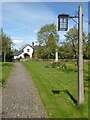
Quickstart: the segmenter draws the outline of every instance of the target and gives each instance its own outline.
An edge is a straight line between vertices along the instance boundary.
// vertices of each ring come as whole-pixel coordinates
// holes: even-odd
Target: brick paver
[[[21,63],[15,63],[14,67],[10,75],[4,88],[3,87],[2,100],[2,117],[5,118],[44,118],[46,117],[46,113],[44,107],[40,98],[37,90],[30,76],[24,67]]]

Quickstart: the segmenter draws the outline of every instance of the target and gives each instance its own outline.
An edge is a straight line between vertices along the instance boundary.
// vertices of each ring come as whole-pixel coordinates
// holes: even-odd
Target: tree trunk
[[[4,62],[6,62],[6,53],[4,53]]]

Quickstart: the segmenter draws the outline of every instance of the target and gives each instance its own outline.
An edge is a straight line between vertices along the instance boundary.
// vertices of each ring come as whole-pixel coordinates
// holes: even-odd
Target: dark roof
[[[20,51],[17,51],[13,54],[16,56],[20,55],[22,52],[22,50],[18,50]]]
[[[22,49],[22,51],[25,47],[30,46],[32,49],[32,46],[31,46],[29,44],[25,45]]]
[[[17,51],[13,54],[16,56],[20,55],[23,51],[24,48],[28,46],[29,46],[34,50],[35,50],[39,47],[37,45],[33,47],[28,44],[26,45],[22,48],[22,50]]]

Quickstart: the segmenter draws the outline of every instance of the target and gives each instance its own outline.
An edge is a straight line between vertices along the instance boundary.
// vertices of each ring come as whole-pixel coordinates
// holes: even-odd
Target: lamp
[[[58,31],[67,31],[68,27],[68,19],[69,15],[67,14],[59,14],[58,17]]]

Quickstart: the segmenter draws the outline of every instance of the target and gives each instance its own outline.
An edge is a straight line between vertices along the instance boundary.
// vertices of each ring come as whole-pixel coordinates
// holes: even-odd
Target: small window
[[[27,49],[27,52],[30,52],[30,49]]]

